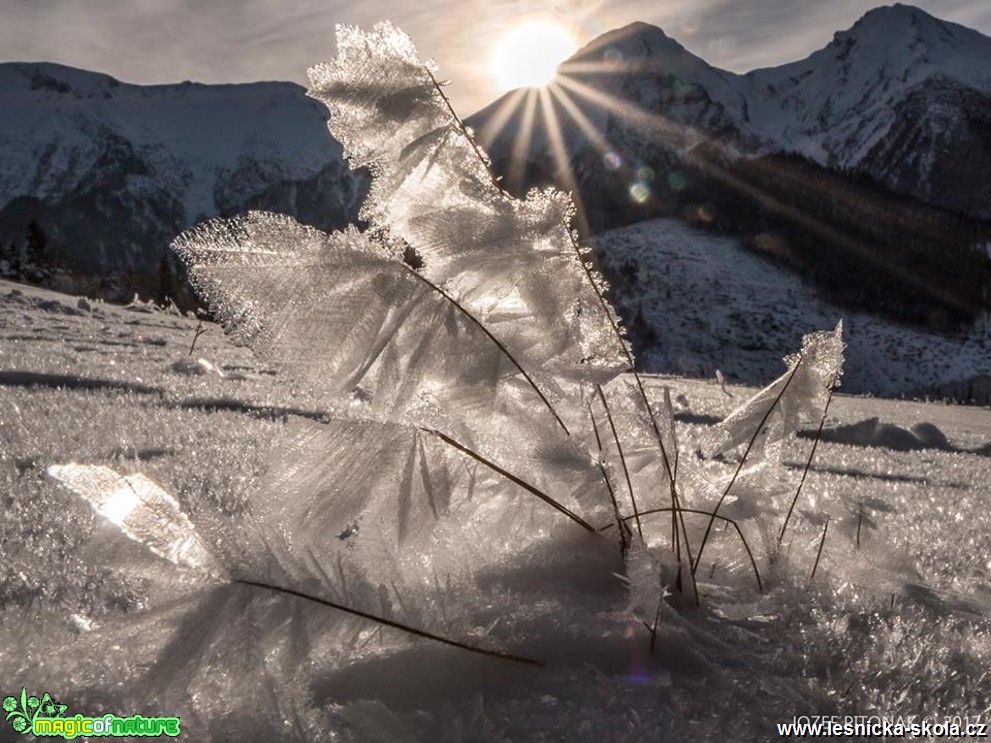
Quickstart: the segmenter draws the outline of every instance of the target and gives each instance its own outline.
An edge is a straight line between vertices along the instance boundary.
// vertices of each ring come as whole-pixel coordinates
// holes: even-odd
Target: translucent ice
[[[235,339],[250,345],[259,356],[283,368],[305,385],[312,404],[347,417],[399,422],[442,430],[467,446],[474,447],[545,488],[607,499],[602,484],[589,456],[566,432],[560,414],[573,405],[560,388],[550,400],[549,384],[538,385],[523,370],[523,364],[457,303],[395,259],[377,250],[368,236],[352,231],[330,235],[299,224],[287,217],[251,212],[236,219],[209,222],[180,236],[174,245],[188,265],[193,282]],[[547,471],[546,462],[556,462],[556,469]]]
[[[714,453],[720,453],[747,443],[756,455],[755,461],[760,459],[760,452],[779,443],[783,437],[796,431],[799,425],[819,422],[832,389],[839,385],[843,362],[842,320],[832,332],[821,331],[804,336],[801,352],[786,358],[788,371],[736,409],[715,428],[709,440],[709,448]]]
[[[140,473],[121,475],[107,466],[74,464],[50,465],[45,471],[64,486],[81,497],[99,514],[113,523],[129,538],[147,547],[151,552],[176,564],[219,576],[225,574],[224,569],[200,538],[194,526],[173,497],[154,482]]]
[[[483,154],[477,149],[449,108],[429,66],[419,62],[408,38],[390,24],[384,23],[367,32],[352,28],[338,29],[338,60],[310,68],[311,95],[329,105],[331,131],[344,145],[353,165],[369,165],[375,177],[362,216],[384,233],[399,255],[409,245],[422,259],[421,272],[450,293],[493,331],[527,366],[545,376],[584,380],[593,372],[603,381],[628,365],[628,357],[614,331],[615,313],[599,299],[590,279],[602,281],[586,264],[567,227],[572,208],[569,197],[555,192],[533,193],[524,201],[508,197],[493,181]]]

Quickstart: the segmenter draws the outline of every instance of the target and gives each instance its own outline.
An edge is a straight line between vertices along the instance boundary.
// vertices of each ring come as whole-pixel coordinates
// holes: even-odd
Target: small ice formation
[[[191,376],[196,376],[213,375],[222,378],[226,376],[223,370],[215,364],[204,358],[183,357],[174,362],[171,366],[172,371],[182,375]]]

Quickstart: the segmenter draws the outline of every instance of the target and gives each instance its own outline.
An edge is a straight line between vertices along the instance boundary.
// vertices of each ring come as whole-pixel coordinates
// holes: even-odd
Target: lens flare
[[[643,204],[650,198],[650,190],[646,183],[640,182],[636,182],[631,186],[629,191],[631,197],[636,203]]]

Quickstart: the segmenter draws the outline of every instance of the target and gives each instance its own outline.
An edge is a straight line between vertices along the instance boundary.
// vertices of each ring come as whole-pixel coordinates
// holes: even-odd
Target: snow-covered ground
[[[813,330],[832,328],[842,317],[847,348],[847,367],[843,379],[843,391],[891,396],[939,396],[935,391],[945,386],[991,375],[991,338],[986,327],[978,327],[966,335],[947,335],[912,329],[866,313],[851,312],[826,303],[796,275],[744,249],[737,239],[713,235],[672,219],[659,219],[610,231],[596,238],[600,258],[614,279],[613,301],[621,308],[629,325],[639,312],[656,334],[656,342],[640,354],[639,364],[648,371],[712,377],[718,369],[731,380],[755,385],[778,374],[780,359],[797,347],[802,335]]]
[[[500,520],[471,524],[480,541],[499,538],[490,573],[469,593],[458,583],[435,586],[451,634],[547,662],[536,668],[470,653],[339,614],[328,607],[231,584],[204,592],[183,570],[143,550],[45,473],[47,466],[74,462],[145,475],[175,497],[207,545],[248,578],[263,568],[247,542],[235,542],[251,509],[268,507],[249,499],[293,417],[317,415],[278,373],[227,342],[219,328],[208,324],[189,355],[198,322],[143,306],[122,308],[0,282],[0,611],[2,695],[48,691],[75,712],[181,716],[183,735],[191,740],[774,740],[775,724],[799,715],[991,718],[991,548],[987,483],[991,481],[991,414],[989,410],[836,395],[806,482],[786,548],[771,562],[778,520],[747,531],[765,585],[761,595],[731,533],[720,530],[702,568],[701,607],[677,593],[659,608],[656,637],[630,614],[626,588],[610,574],[623,565],[595,539],[552,528],[524,551],[514,552],[515,532],[499,533]],[[730,261],[728,247],[696,241],[698,253],[657,265],[659,285],[703,299],[695,308],[681,301],[661,330],[675,355],[691,353],[702,326],[734,328],[728,289],[682,287],[676,277],[683,264]],[[710,381],[656,377],[650,390],[672,389],[682,457],[696,457],[708,427],[739,405],[754,390]],[[763,333],[793,352],[810,316],[790,313],[785,302],[771,302]],[[798,436],[785,446],[782,472],[763,482],[791,493],[797,487],[812,441]],[[892,338],[854,319],[844,383],[869,375],[859,332]],[[905,443],[899,432],[925,434],[938,448],[871,447],[844,442]],[[771,379],[784,369],[769,362],[752,365],[744,354],[743,368]],[[800,292],[802,288],[740,281],[757,292]],[[706,463],[715,473],[730,473],[733,455]],[[738,275],[752,277],[742,253],[731,260]],[[814,579],[810,575],[828,516],[828,530]],[[738,349],[727,348],[723,370],[733,373]],[[876,417],[880,425],[843,429]],[[725,511],[746,518],[739,501]],[[836,319],[823,307],[821,328]],[[329,545],[350,536],[327,534]]]

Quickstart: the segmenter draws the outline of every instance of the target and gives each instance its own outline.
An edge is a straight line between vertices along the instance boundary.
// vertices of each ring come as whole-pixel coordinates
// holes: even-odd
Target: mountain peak
[[[584,62],[604,60],[609,61],[627,60],[637,58],[688,54],[684,47],[658,27],[644,22],[634,22],[615,30],[607,32],[597,37],[580,49],[569,61],[579,61]]]
[[[902,3],[895,3],[891,5],[883,5],[873,8],[865,13],[862,19],[872,18],[880,18],[884,19],[899,18],[909,19],[918,18],[923,18],[931,20],[936,20],[933,16],[916,6]]]
[[[987,38],[977,32],[964,26],[937,18],[916,6],[897,3],[889,6],[879,6],[865,13],[851,28],[836,35],[837,40],[851,38],[866,39],[870,43],[877,43],[887,47],[918,43],[936,47],[948,45],[955,46],[962,42]]]
[[[991,38],[959,24],[939,19],[914,6],[898,4],[873,8],[848,29],[837,33],[829,45],[798,65],[822,66],[829,60],[844,67],[859,69],[859,77],[874,76],[907,88],[934,78],[953,80],[967,87],[985,91],[991,90]],[[796,65],[785,65],[790,69]]]
[[[4,88],[6,93],[40,91],[63,94],[72,93],[76,95],[89,96],[115,88],[121,84],[118,80],[106,74],[88,71],[52,62],[8,62],[0,64],[0,87]]]
[[[80,271],[125,272],[154,277],[170,240],[180,231],[202,219],[254,208],[282,212],[323,228],[342,226],[353,216],[362,182],[347,173],[339,144],[327,135],[325,108],[293,83],[257,83],[213,86],[188,83],[146,86],[125,83],[103,74],[50,63],[18,62],[0,64],[0,100],[7,102],[0,148],[0,241],[20,240],[29,221],[36,219],[48,236],[51,255],[63,258]]]
[[[969,31],[966,27],[943,20],[914,5],[896,3],[892,5],[882,5],[871,9],[858,19],[848,31],[839,33],[862,32],[875,29],[888,33],[889,37],[905,33],[912,29],[922,32],[939,30],[948,31],[954,30]]]

